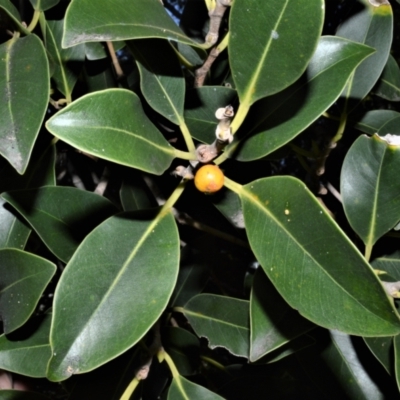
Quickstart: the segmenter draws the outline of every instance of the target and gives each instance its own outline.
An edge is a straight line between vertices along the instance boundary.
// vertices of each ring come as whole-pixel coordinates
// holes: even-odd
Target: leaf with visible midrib
[[[65,28],[62,46],[65,48],[70,47],[83,42],[102,41],[110,41],[149,38],[161,38],[169,40],[173,40],[191,45],[197,47],[201,46],[189,38],[179,29],[166,12],[159,0],[113,0],[79,1],[73,0],[68,7],[66,14]]]
[[[123,89],[108,89],[83,96],[60,111],[46,122],[46,127],[52,134],[73,146],[85,152],[116,163],[140,169],[144,171],[156,174],[162,174],[170,165],[175,156],[174,149],[147,117],[143,110],[138,96],[131,91]]]
[[[205,337],[209,340],[209,345],[211,348],[220,347],[224,347],[234,354],[239,356],[248,357],[249,351],[249,302],[244,300],[209,294],[201,294],[195,296],[187,302],[182,311],[188,319],[196,333],[200,336]]]
[[[53,307],[53,321],[50,336],[50,342],[53,355],[49,363],[47,377],[53,381],[61,381],[76,373],[83,373],[91,370],[118,356],[139,341],[158,319],[166,307],[176,282],[179,265],[179,238],[175,221],[171,212],[161,212],[157,209],[144,212],[122,213],[108,219],[99,226],[86,237],[64,270],[55,292]]]
[[[344,160],[341,173],[341,192],[345,214],[351,226],[361,238],[367,247],[374,245],[379,238],[395,226],[400,219],[400,188],[392,183],[398,179],[400,167],[400,147],[391,145],[377,135],[370,137],[362,135],[353,143]]]
[[[388,336],[400,333],[400,321],[393,305],[372,269],[359,252],[302,182],[292,177],[272,177],[255,181],[236,189],[242,201],[247,234],[254,253],[266,273],[284,299],[304,316],[313,322],[324,327],[337,329],[352,334],[366,336]]]
[[[230,18],[229,58],[233,77],[241,102],[249,106],[259,99],[278,92],[292,84],[304,71],[316,47],[322,29],[324,10],[324,0],[270,0],[266,1],[252,0],[235,0],[233,3]]]

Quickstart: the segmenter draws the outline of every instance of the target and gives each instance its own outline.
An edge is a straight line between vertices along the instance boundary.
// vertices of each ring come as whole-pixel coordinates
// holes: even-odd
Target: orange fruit
[[[195,176],[194,181],[196,188],[200,191],[209,194],[214,193],[218,191],[223,187],[224,183],[224,174],[217,165],[207,164],[198,169]]]

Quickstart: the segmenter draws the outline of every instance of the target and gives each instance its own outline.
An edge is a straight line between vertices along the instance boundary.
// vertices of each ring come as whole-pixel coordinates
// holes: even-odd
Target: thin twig
[[[119,61],[116,55],[114,47],[112,42],[111,41],[107,41],[106,43],[112,60],[115,71],[116,74],[118,79],[121,79],[124,75],[123,71],[119,63]]]

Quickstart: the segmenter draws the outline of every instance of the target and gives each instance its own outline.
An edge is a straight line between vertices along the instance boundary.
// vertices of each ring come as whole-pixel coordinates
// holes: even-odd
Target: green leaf
[[[73,88],[78,78],[78,76],[82,68],[85,57],[85,46],[82,44],[64,50],[61,46],[61,41],[63,32],[64,20],[58,20],[56,21],[46,21],[46,48],[52,63],[53,70],[52,77],[56,83],[57,89],[70,101]]]
[[[379,128],[378,133],[381,137],[382,136],[386,134],[390,134],[395,133],[395,134],[400,133],[399,130],[400,116],[398,116],[398,117],[390,119],[383,125]]]
[[[104,220],[117,212],[116,207],[107,199],[94,193],[70,187],[47,186],[39,188],[14,191],[2,194],[2,198],[7,201],[22,214],[50,250],[61,260],[65,262],[69,260],[84,237]]]
[[[250,361],[255,361],[315,327],[312,323],[302,317],[285,302],[260,268],[256,273],[254,278],[250,301],[250,323],[251,327],[250,352]]]
[[[244,129],[245,135],[244,140],[233,143],[227,151],[231,153],[237,150],[235,154],[236,158],[242,161],[250,161],[266,156],[290,141],[298,135],[312,123],[336,101],[343,89],[349,77],[358,64],[372,53],[372,49],[343,39],[327,36],[320,39],[318,46],[309,64],[305,75],[297,82],[282,92],[262,100],[254,105],[248,117],[250,126]]]
[[[76,373],[85,373],[109,361],[136,344],[158,319],[166,306],[175,284],[178,270],[179,252],[179,239],[174,218],[170,212],[164,212],[156,214],[157,210],[147,212],[123,213],[108,219],[85,238],[65,269],[57,287],[54,298],[54,312],[50,338],[53,354],[48,370],[48,379],[55,381],[61,381]]]
[[[219,211],[228,219],[231,224],[237,228],[242,229],[244,228],[244,220],[241,202],[239,196],[235,192],[231,191],[227,191],[222,198],[217,200],[214,204]]]
[[[178,327],[167,327],[162,330],[162,345],[171,357],[180,374],[185,376],[197,374],[200,366],[200,342],[197,337],[188,331]]]
[[[282,296],[290,306],[296,309],[305,317],[315,323],[324,327],[338,329],[351,334],[367,336],[388,336],[399,333],[400,322],[394,307],[371,268],[359,252],[302,182],[289,176],[262,179],[235,188],[241,198],[247,233],[252,250],[269,278]]]
[[[185,91],[185,81],[183,78],[182,69],[174,51],[171,46],[167,41],[158,39],[138,40],[128,42],[128,46],[134,57],[140,72],[141,80],[141,88],[143,95],[150,106],[159,113],[176,125],[180,125],[184,122],[183,118],[183,114]],[[160,63],[160,59],[168,60],[168,63]]]
[[[387,62],[379,81],[373,91],[377,95],[387,100],[392,101],[400,101],[400,70],[399,66],[393,56],[389,55]]]
[[[167,400],[223,400],[223,398],[207,389],[188,380],[181,376],[177,376],[179,377],[174,377],[168,391],[168,395]]]
[[[156,174],[162,174],[170,165],[175,155],[174,149],[151,122],[144,113],[139,98],[133,92],[122,89],[109,89],[83,96],[59,112],[47,121],[46,127],[52,134],[80,150],[101,158]]]
[[[122,206],[125,211],[133,211],[155,207],[158,206],[155,199],[149,188],[146,184],[140,171],[130,169],[129,173],[122,183],[120,191],[120,198]]]
[[[229,57],[233,77],[241,103],[249,106],[257,100],[283,90],[299,78],[304,71],[315,50],[322,28],[324,12],[324,0],[299,0],[295,1],[279,0],[260,1],[256,0],[239,0],[233,2],[230,19]]]
[[[371,264],[372,264],[373,268],[381,271],[385,271],[387,273],[384,275],[382,275],[383,281],[388,280],[384,278],[386,278],[386,274],[393,278],[396,281],[400,281],[400,252],[396,250],[396,252],[390,255],[386,256],[382,256],[377,258],[373,260]]]
[[[53,7],[58,4],[60,0],[30,0],[31,3],[34,9],[38,11],[45,11]]]
[[[245,357],[249,357],[249,302],[244,300],[209,294],[200,294],[188,301],[182,310],[192,326],[197,335],[208,339],[210,348],[223,347],[235,355]]]
[[[30,162],[24,175],[19,175],[8,163],[0,171],[1,178],[0,187],[0,192],[31,187],[38,187],[44,185],[55,185],[55,146],[50,146],[44,153],[40,147],[34,151]],[[27,224],[24,223],[16,213],[4,200],[0,198],[0,248],[16,248],[23,249],[31,231]]]
[[[331,339],[320,343],[318,354],[315,350],[313,351],[303,352],[299,353],[298,357],[301,361],[301,366],[323,393],[329,393],[328,399],[334,399],[339,398],[368,400],[373,399],[382,400],[386,398],[374,378],[370,373],[373,365],[369,366],[365,360],[365,349],[359,347],[364,344],[361,342],[357,343],[357,339],[338,331],[327,332]]]
[[[18,31],[23,33],[28,36],[30,33],[27,29],[21,22],[21,17],[17,8],[13,4],[10,0],[0,0],[0,19],[3,27],[10,27],[17,28]]]
[[[102,59],[108,58],[108,54],[105,48],[104,49],[104,44],[100,42],[86,42],[84,45],[85,50],[86,58],[91,61]],[[126,45],[125,41],[116,41],[112,43],[115,51],[121,50]]]
[[[124,40],[146,38],[160,38],[177,41],[199,47],[199,45],[186,36],[175,24],[163,8],[159,0],[114,0],[111,2],[107,0],[98,0],[95,2],[88,1],[72,0],[67,10],[63,43],[64,48],[70,47],[83,42]]]
[[[39,324],[27,338],[16,340],[8,340],[5,335],[0,335],[0,368],[23,375],[37,378],[46,376],[47,363],[51,356],[51,349],[49,343],[49,335],[51,319],[51,315],[48,314],[43,317],[35,317],[32,322]]]
[[[395,362],[394,360],[395,368],[396,380],[398,388],[400,389],[400,338],[398,335],[393,339],[394,345],[394,354]]]
[[[385,337],[381,338],[363,338],[366,344],[372,353],[383,366],[388,373],[392,376],[393,368],[393,364],[392,360],[393,356],[393,337]]]
[[[0,274],[2,277],[2,281],[0,293],[0,314],[3,325],[4,332],[7,334],[22,326],[28,319],[34,311],[44,290],[52,278],[56,271],[56,266],[52,263],[45,259],[29,253],[16,249],[0,249]]]
[[[349,99],[357,103],[366,96],[377,82],[387,61],[390,51],[392,41],[393,19],[392,9],[389,3],[378,6],[372,5],[370,1],[366,0],[360,0],[363,5],[363,9],[356,12],[340,26],[337,31],[336,35],[356,42],[364,44],[376,49],[376,53],[363,62],[356,70],[350,79],[342,95],[343,99]]]
[[[215,131],[219,121],[216,119],[215,114],[216,110],[236,102],[237,94],[235,90],[220,86],[204,86],[202,87],[188,90],[186,94],[185,105],[185,110],[184,114],[186,123],[193,137],[202,142],[210,144],[215,141]]]
[[[0,46],[0,90],[2,94],[0,99],[3,106],[0,113],[0,119],[2,127],[0,135],[0,152],[21,175],[25,172],[37,136],[47,109],[49,97],[49,74],[47,58],[42,42],[35,34],[22,38],[15,37]]]
[[[395,226],[400,219],[400,188],[395,184],[400,166],[400,146],[391,145],[384,139],[376,135],[369,137],[362,135],[353,143],[344,160],[341,173],[341,192],[345,214],[351,226],[362,239],[368,249],[372,247],[379,238]]]
[[[361,131],[368,134],[372,134],[376,133],[387,123],[391,120],[400,117],[400,113],[393,110],[373,110],[365,113],[360,120],[356,123],[355,127]]]

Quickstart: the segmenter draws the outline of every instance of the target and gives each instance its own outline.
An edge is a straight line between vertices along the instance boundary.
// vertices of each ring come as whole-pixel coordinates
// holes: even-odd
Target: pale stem
[[[35,10],[31,21],[28,27],[27,28],[28,31],[31,32],[34,30],[39,20],[41,13],[41,11]]]
[[[179,125],[184,139],[189,152],[190,153],[195,154],[195,146],[192,137],[188,128],[183,118]]]
[[[169,212],[172,208],[183,192],[184,188],[185,188],[186,182],[185,180],[182,180],[168,199],[162,207],[160,211],[160,213],[167,212]]]
[[[177,149],[174,149],[174,154],[176,158],[179,158],[185,160],[195,160],[197,159],[195,153],[182,151]]]
[[[172,359],[167,352],[163,349],[160,351],[162,357],[167,363],[173,377],[174,378],[178,381],[178,384],[180,384],[180,375]]]
[[[237,194],[240,195],[240,194],[242,190],[243,186],[226,177],[224,179],[224,186],[231,190]]]
[[[131,396],[135,390],[138,385],[140,381],[135,377],[130,383],[124,392],[120,399],[121,400],[128,400],[132,397]]]
[[[249,111],[250,107],[251,106],[246,103],[241,103],[238,109],[235,117],[231,125],[232,134],[234,135],[239,128],[242,124],[246,117]]]
[[[369,243],[367,245],[366,243],[365,250],[365,255],[364,255],[366,260],[369,262],[371,255],[373,247],[373,245]]]

